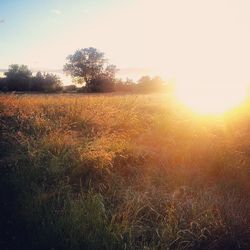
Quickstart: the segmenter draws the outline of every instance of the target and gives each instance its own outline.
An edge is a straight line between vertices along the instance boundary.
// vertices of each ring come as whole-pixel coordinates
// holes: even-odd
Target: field
[[[1,226],[0,249],[250,249],[250,105],[248,104],[223,116],[198,116],[177,104],[172,96],[164,94],[150,95],[46,95],[0,95],[0,196],[1,200],[0,215]]]

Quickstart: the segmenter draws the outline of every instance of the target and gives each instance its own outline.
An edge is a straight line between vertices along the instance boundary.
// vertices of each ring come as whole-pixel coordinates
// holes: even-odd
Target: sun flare
[[[205,85],[199,84],[190,84],[188,85],[180,84],[176,86],[176,91],[175,91],[177,99],[186,106],[195,112],[202,114],[221,114],[234,108],[242,104],[247,96],[246,86],[242,85],[233,85],[235,86],[224,84],[203,84]]]

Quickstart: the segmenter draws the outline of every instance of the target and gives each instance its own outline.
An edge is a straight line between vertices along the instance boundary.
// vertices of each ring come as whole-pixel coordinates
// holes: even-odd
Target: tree
[[[39,71],[40,72],[37,72],[36,76],[33,78],[31,87],[31,91],[39,91],[37,92],[43,91],[44,78],[43,74]]]
[[[138,80],[138,84],[141,85],[149,85],[151,82],[151,78],[148,76],[143,76]]]
[[[5,73],[6,77],[7,78],[1,79],[0,80],[0,90],[3,91],[26,91],[49,92],[56,92],[61,90],[62,88],[62,83],[60,79],[57,75],[54,74],[37,72],[36,76],[32,76],[32,72],[30,71],[26,65],[20,65],[14,64],[9,66],[9,70]]]
[[[148,92],[155,92],[162,91],[165,82],[158,76],[152,78],[148,76],[142,76],[138,81],[137,87],[139,91]]]
[[[32,83],[31,90],[33,91],[52,92],[56,92],[62,89],[62,84],[60,78],[56,75],[54,74],[37,72],[36,76],[33,78]]]
[[[136,84],[132,79],[127,78],[125,81],[121,79],[117,79],[115,85],[115,90],[119,92],[134,92]]]
[[[0,78],[0,91],[5,91],[3,92],[8,91],[7,83],[6,82],[6,78]]]
[[[89,87],[88,87],[91,92],[113,92],[115,89],[115,80],[116,66],[114,65],[108,65],[104,71],[98,75],[93,78],[90,82]]]
[[[44,91],[47,92],[56,92],[61,90],[62,88],[62,83],[60,79],[57,75],[48,73],[45,74],[44,87]]]
[[[115,65],[107,65],[107,66],[104,73],[102,74],[106,75],[104,76],[111,79],[115,79],[115,75],[117,71],[117,69]]]
[[[9,70],[6,72],[5,73],[6,78],[6,82],[9,91],[28,91],[30,88],[32,76],[32,72],[30,71],[26,65],[21,65],[13,64],[9,66]]]
[[[152,86],[152,90],[155,91],[163,91],[164,85],[165,84],[167,83],[160,77],[158,76],[154,76],[156,77],[152,78],[151,82]]]
[[[109,65],[106,58],[104,57],[104,53],[99,51],[96,48],[91,47],[78,50],[72,55],[67,56],[67,62],[64,67],[64,71],[69,74],[75,79],[79,82],[85,83],[86,89],[89,91],[95,91],[103,89],[98,86],[101,82],[107,84],[108,80],[113,81],[115,74],[117,70],[115,65]]]
[[[108,77],[108,75],[102,74],[104,75],[100,75],[91,80],[90,84],[89,85],[88,90],[91,92],[113,92],[115,89],[115,80],[112,78]]]

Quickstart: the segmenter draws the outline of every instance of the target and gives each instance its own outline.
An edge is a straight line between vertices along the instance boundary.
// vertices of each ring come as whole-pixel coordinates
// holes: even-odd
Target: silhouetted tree
[[[6,83],[6,78],[0,78],[0,91],[5,91],[3,92],[8,91],[7,82]]]
[[[85,88],[86,86],[87,91],[111,91],[116,72],[117,70],[115,65],[108,65],[107,60],[104,56],[104,53],[99,51],[96,48],[91,47],[78,50],[72,55],[67,56],[67,62],[64,67],[64,71],[69,74],[79,82],[85,83]]]
[[[136,83],[131,79],[127,78],[125,81],[121,79],[116,80],[115,89],[116,91],[125,92],[133,92],[135,91]]]
[[[155,92],[162,91],[164,87],[164,83],[166,83],[158,76],[152,78],[148,76],[142,76],[138,81],[137,87],[138,91],[147,92]]]
[[[49,92],[56,92],[61,90],[62,88],[62,83],[60,79],[57,75],[54,74],[37,72],[36,76],[33,77],[31,72],[26,65],[20,65],[14,64],[9,66],[9,71],[5,72],[6,78],[0,78],[0,90],[3,91],[26,91]]]
[[[114,79],[115,79],[115,75],[117,71],[117,69],[115,65],[110,64],[109,66],[108,64],[105,70],[102,74],[103,75],[107,78]]]
[[[33,77],[32,81],[31,90],[33,91],[52,92],[56,92],[62,90],[62,83],[60,79],[57,75],[54,74],[37,72],[36,76],[34,77]]]
[[[13,64],[9,66],[9,69],[6,73],[5,71],[6,80],[6,84],[9,91],[26,91],[30,90],[31,85],[32,73],[28,68],[26,65],[21,65]]]
[[[104,74],[103,74],[101,75],[100,75],[91,80],[90,84],[89,85],[88,90],[91,92],[113,92],[115,89],[115,80],[112,78],[111,78]]]
[[[38,71],[35,77],[34,76],[32,80],[31,91],[39,91],[37,92],[43,91],[44,78],[43,74],[39,71],[39,73]]]
[[[91,80],[89,85],[88,88],[91,92],[113,92],[115,89],[115,80],[116,66],[114,65],[108,65],[104,71],[98,75],[96,76]]]

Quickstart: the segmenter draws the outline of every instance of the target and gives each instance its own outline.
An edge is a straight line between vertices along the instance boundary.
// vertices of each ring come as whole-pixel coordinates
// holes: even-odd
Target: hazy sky
[[[92,46],[104,51],[111,62],[123,69],[127,68],[149,70],[168,78],[174,78],[187,81],[209,81],[215,83],[219,81],[240,83],[250,81],[250,0],[244,0],[40,0],[0,0],[0,68],[5,68],[12,63],[21,63],[26,64],[33,68],[61,68],[65,62],[65,57],[77,49]]]

